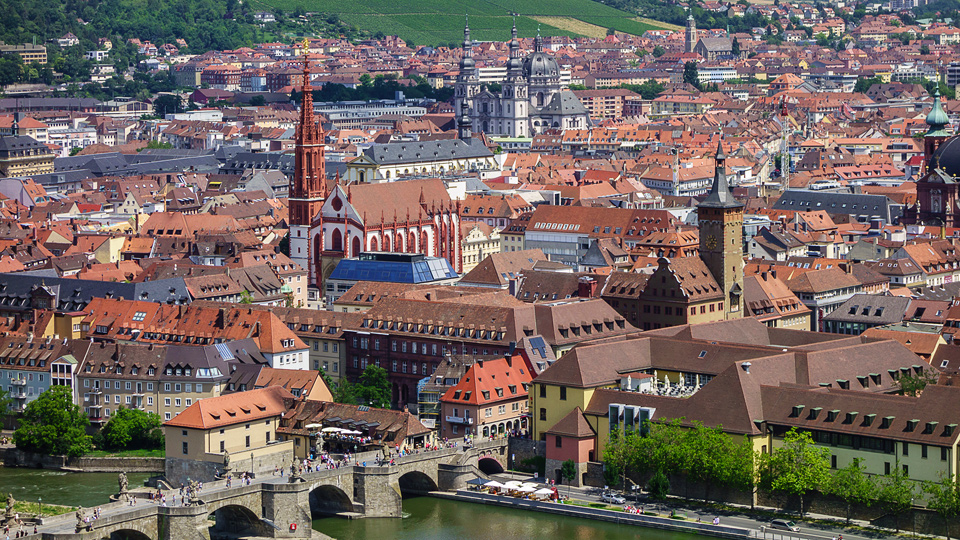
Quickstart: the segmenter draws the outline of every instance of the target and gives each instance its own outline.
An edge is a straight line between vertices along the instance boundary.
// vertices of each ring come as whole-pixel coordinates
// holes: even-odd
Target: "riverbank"
[[[65,456],[54,456],[24,452],[13,448],[4,448],[0,454],[4,466],[11,467],[21,467],[57,470],[73,472],[109,472],[144,473],[163,473],[165,469],[165,458],[161,457],[135,456],[85,456],[78,458],[72,458]]]
[[[621,511],[587,507],[570,504],[562,504],[554,502],[545,502],[493,495],[485,493],[470,491],[444,492],[430,492],[429,496],[449,500],[528,510],[545,513],[658,529],[690,534],[706,535],[720,538],[737,539],[750,538],[753,531],[743,528],[699,522],[684,521],[655,516],[628,513]]]

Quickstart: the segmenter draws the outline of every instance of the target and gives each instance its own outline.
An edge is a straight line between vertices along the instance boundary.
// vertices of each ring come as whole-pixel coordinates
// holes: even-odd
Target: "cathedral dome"
[[[523,61],[523,73],[528,79],[535,78],[557,78],[561,75],[559,65],[553,56],[541,51],[536,51],[527,56]]]
[[[936,168],[955,178],[960,177],[960,136],[954,136],[942,142],[934,153],[932,162],[936,164]]]

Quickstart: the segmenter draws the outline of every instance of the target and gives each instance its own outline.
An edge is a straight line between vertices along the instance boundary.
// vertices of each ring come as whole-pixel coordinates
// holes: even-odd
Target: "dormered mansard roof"
[[[190,302],[191,298],[183,278],[175,278],[137,283],[102,282],[36,275],[29,272],[0,274],[0,307],[30,309],[34,307],[43,307],[65,312],[79,311],[95,298],[133,299],[170,304],[185,304]],[[51,298],[53,303],[43,306],[31,302],[37,302],[41,298]]]
[[[364,150],[364,155],[375,164],[384,165],[452,160],[476,158],[487,158],[493,156],[492,152],[478,139],[472,139],[465,141],[458,139],[448,139],[423,142],[402,142],[374,145]]]

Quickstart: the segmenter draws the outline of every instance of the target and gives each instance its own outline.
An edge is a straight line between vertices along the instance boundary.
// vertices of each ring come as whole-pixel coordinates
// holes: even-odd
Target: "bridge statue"
[[[295,457],[290,466],[289,483],[296,483],[302,481],[301,474],[302,467],[301,466],[301,462],[299,458]]]
[[[76,528],[76,532],[78,533],[88,528],[88,523],[86,523],[86,519],[85,512],[82,506],[79,506],[77,510],[75,515],[77,520]]]
[[[14,517],[14,508],[15,500],[12,493],[8,493],[7,498],[5,512],[5,521],[8,522],[12,521]]]
[[[119,493],[122,494],[127,492],[128,486],[128,480],[125,472],[121,471],[118,475]]]

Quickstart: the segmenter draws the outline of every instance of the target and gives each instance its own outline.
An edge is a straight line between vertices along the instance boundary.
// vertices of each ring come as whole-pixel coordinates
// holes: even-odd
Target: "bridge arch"
[[[478,469],[485,474],[499,474],[504,472],[504,467],[497,459],[490,455],[485,456],[478,457]]]
[[[150,536],[140,531],[129,529],[123,529],[112,532],[109,537],[109,540],[152,540]]]
[[[213,523],[209,528],[210,536],[214,538],[214,533],[221,533],[225,532],[234,533],[252,533],[259,536],[269,534],[257,513],[247,507],[237,504],[228,504],[212,512],[208,515],[208,520],[212,519]]]
[[[311,490],[309,496],[310,510],[312,515],[331,515],[343,512],[352,512],[354,507],[350,497],[344,490],[336,486],[328,484],[324,484],[316,487]]]
[[[431,491],[438,491],[439,489],[435,480],[425,473],[420,471],[410,471],[400,476],[398,480],[401,496],[405,498],[425,495]]]

